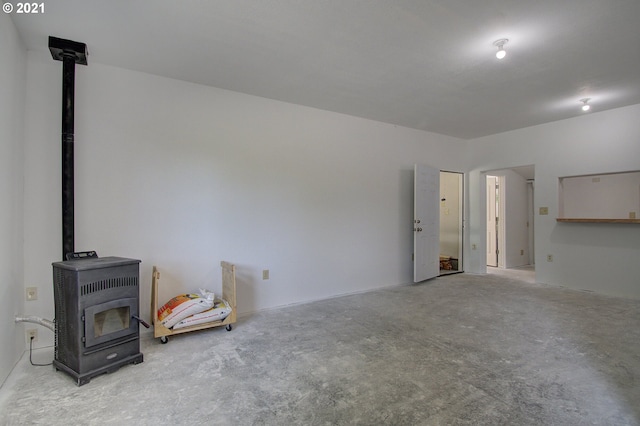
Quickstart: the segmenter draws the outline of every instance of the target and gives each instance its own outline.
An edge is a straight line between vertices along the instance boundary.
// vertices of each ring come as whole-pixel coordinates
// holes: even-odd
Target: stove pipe
[[[54,60],[63,61],[62,92],[62,261],[66,260],[66,254],[75,252],[74,243],[74,99],[75,77],[75,64],[87,65],[87,58],[88,54],[86,44],[49,36],[49,49]]]

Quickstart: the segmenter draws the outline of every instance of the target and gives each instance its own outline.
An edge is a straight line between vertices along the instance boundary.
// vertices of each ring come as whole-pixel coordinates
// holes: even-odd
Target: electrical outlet
[[[524,255],[524,250],[522,249],[521,248],[520,253],[521,256]]]
[[[26,332],[27,341],[29,341],[31,338],[33,342],[36,342],[38,339],[38,330],[36,329],[27,329]]]
[[[553,255],[549,254],[547,256],[547,261],[549,262],[553,262]]]
[[[472,250],[476,250],[477,249],[477,245],[476,244],[472,244]]]
[[[269,271],[270,270],[266,269],[264,271],[263,269],[262,275],[262,279],[264,280],[268,280],[269,278]]]
[[[32,301],[37,300],[38,296],[37,291],[37,287],[27,287],[26,290],[26,300],[28,301]]]

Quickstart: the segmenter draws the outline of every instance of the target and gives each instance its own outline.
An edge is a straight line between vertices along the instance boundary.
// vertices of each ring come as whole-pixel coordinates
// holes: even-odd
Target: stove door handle
[[[133,315],[132,318],[136,319],[139,323],[141,323],[144,327],[149,328],[150,328],[150,325],[145,321],[138,316],[137,315]]]

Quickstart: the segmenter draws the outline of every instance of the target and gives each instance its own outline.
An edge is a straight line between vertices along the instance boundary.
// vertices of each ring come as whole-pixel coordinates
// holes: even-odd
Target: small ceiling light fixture
[[[590,106],[588,103],[590,99],[591,98],[584,98],[579,101],[583,103],[583,104],[581,108],[583,112],[586,112],[590,110]]]
[[[509,40],[505,38],[501,39],[498,39],[492,44],[498,48],[498,50],[496,53],[496,58],[501,59],[502,59],[506,56],[506,52],[504,48],[504,46]]]

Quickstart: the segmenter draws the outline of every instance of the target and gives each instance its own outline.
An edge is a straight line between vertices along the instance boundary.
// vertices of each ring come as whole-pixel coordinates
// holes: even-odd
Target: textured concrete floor
[[[164,346],[147,334],[142,344],[145,363],[120,368],[116,373],[96,377],[86,385],[78,388],[70,377],[49,367],[32,367],[25,356],[0,391],[0,425],[148,425],[171,424],[202,425],[296,425],[345,424],[382,425],[579,425],[640,425],[640,302],[533,284],[524,273],[516,280],[509,275],[451,275],[416,285],[366,293],[258,313],[241,319],[230,333],[221,328],[175,336]],[[50,360],[52,350],[35,353],[36,362]]]

